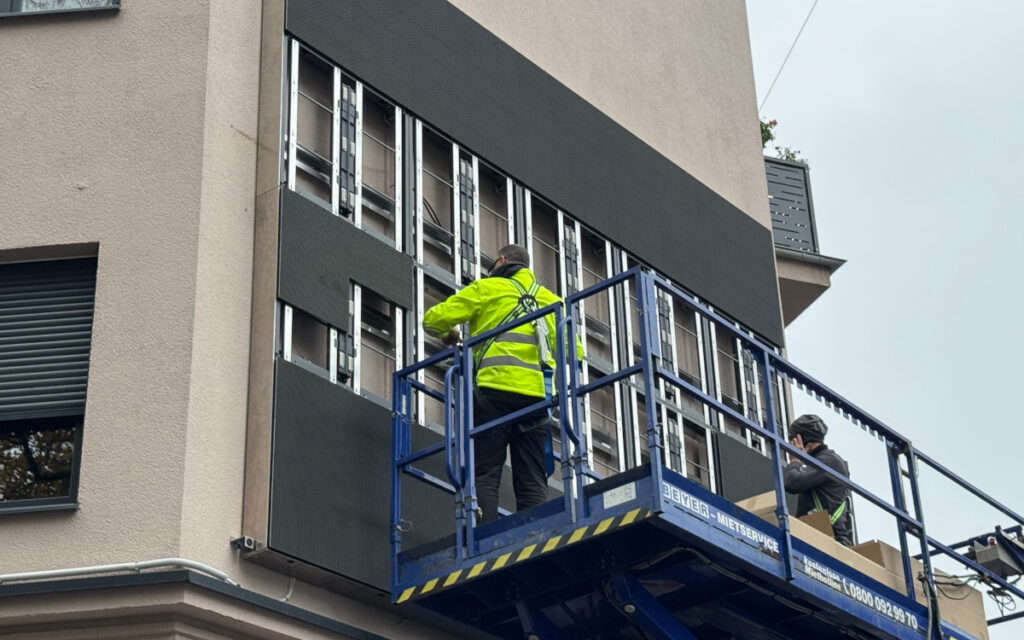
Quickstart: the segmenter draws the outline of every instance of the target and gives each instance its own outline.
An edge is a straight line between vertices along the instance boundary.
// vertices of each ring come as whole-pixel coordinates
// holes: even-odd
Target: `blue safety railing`
[[[563,305],[549,305],[506,325],[478,335],[394,374],[393,414],[394,424],[392,482],[392,585],[399,585],[403,530],[401,476],[409,475],[455,497],[455,558],[468,561],[478,554],[476,512],[477,507],[472,439],[479,434],[546,407],[558,408],[563,493],[561,511],[545,522],[553,528],[588,517],[588,505],[583,488],[589,479],[600,478],[588,465],[586,436],[581,426],[584,397],[603,387],[639,375],[646,407],[645,432],[654,487],[660,487],[664,468],[661,426],[658,421],[658,381],[662,381],[698,399],[703,404],[765,439],[772,459],[780,540],[780,555],[787,579],[793,578],[793,553],[782,472],[784,453],[816,468],[896,519],[907,596],[915,600],[914,578],[908,538],[916,539],[922,552],[915,556],[924,565],[923,587],[930,596],[929,610],[935,612],[935,585],[931,557],[940,553],[977,572],[984,582],[1024,601],[1023,590],[958,551],[974,539],[947,545],[927,534],[918,475],[919,466],[926,465],[1013,521],[1013,525],[1001,532],[1020,531],[1024,518],[914,447],[908,439],[784,359],[772,348],[743,331],[666,280],[637,267],[569,296]],[[718,331],[737,339],[756,364],[760,380],[763,425],[729,407],[682,378],[664,364],[658,332],[657,298],[660,292],[712,322]],[[556,318],[554,395],[507,416],[477,426],[473,426],[473,350],[493,336],[550,314]],[[777,429],[777,410],[771,384],[777,377],[794,384],[884,442],[892,492],[891,503],[791,445]],[[635,287],[640,321],[640,355],[633,364],[583,385],[575,356],[579,322],[579,302],[611,288],[623,285]],[[416,392],[444,406],[444,440],[414,452],[411,448],[411,429],[415,419]],[[448,362],[452,363],[444,375],[444,391],[433,390],[418,379],[427,368]],[[416,463],[443,454],[447,481],[425,472]],[[1020,617],[1022,613],[989,620],[991,625]],[[662,496],[655,490],[654,511],[662,510]],[[909,495],[902,479],[908,479]]]

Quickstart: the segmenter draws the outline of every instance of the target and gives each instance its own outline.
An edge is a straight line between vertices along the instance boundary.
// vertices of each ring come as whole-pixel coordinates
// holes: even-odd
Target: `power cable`
[[[785,57],[776,75],[758,109],[759,114],[761,112],[776,83],[779,78],[805,27],[819,0],[814,0],[812,5]]]

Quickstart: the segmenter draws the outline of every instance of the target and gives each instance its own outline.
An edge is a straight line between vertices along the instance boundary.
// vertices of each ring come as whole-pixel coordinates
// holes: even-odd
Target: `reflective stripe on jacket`
[[[442,337],[457,325],[468,321],[470,336],[476,336],[498,326],[519,303],[521,293],[507,277],[488,277],[473,282],[444,301],[427,310],[422,325],[431,335]],[[534,397],[545,397],[543,377],[534,330],[531,322],[499,335],[483,355],[476,378],[477,386],[503,390]],[[542,285],[536,294],[537,308],[543,308],[562,300]],[[536,276],[524,266],[511,276],[527,290],[533,285]],[[548,327],[549,348],[553,350],[556,331],[554,313],[544,316]],[[554,366],[554,359],[549,359],[548,366]]]

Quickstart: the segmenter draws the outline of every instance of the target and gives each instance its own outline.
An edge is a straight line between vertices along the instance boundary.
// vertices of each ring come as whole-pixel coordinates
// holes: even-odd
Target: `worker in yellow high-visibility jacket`
[[[507,323],[525,294],[535,297],[537,309],[562,301],[559,297],[536,282],[535,276],[527,266],[529,258],[526,248],[518,245],[507,245],[501,249],[488,277],[477,280],[427,311],[422,322],[426,331],[450,345],[462,340],[458,324],[468,322],[471,337]],[[501,477],[507,450],[511,448],[511,462],[517,511],[543,503],[547,500],[547,472],[545,468],[545,446],[548,440],[548,411],[541,410],[515,422],[491,429],[475,437],[474,442],[476,484],[482,523],[496,518]],[[544,378],[535,328],[528,322],[501,334],[492,342],[474,347],[474,424],[478,426],[535,403],[546,396]],[[553,351],[556,336],[554,314],[546,315],[548,354]],[[554,360],[549,356],[547,366],[554,367]]]

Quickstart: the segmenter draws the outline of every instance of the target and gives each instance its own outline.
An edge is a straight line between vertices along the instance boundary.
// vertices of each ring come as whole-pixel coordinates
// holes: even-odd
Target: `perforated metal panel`
[[[799,251],[819,253],[814,221],[812,201],[806,165],[770,158],[765,158],[767,183],[774,240],[776,245]]]
[[[0,420],[8,420],[81,414],[85,404],[96,279],[96,258],[0,265]]]

